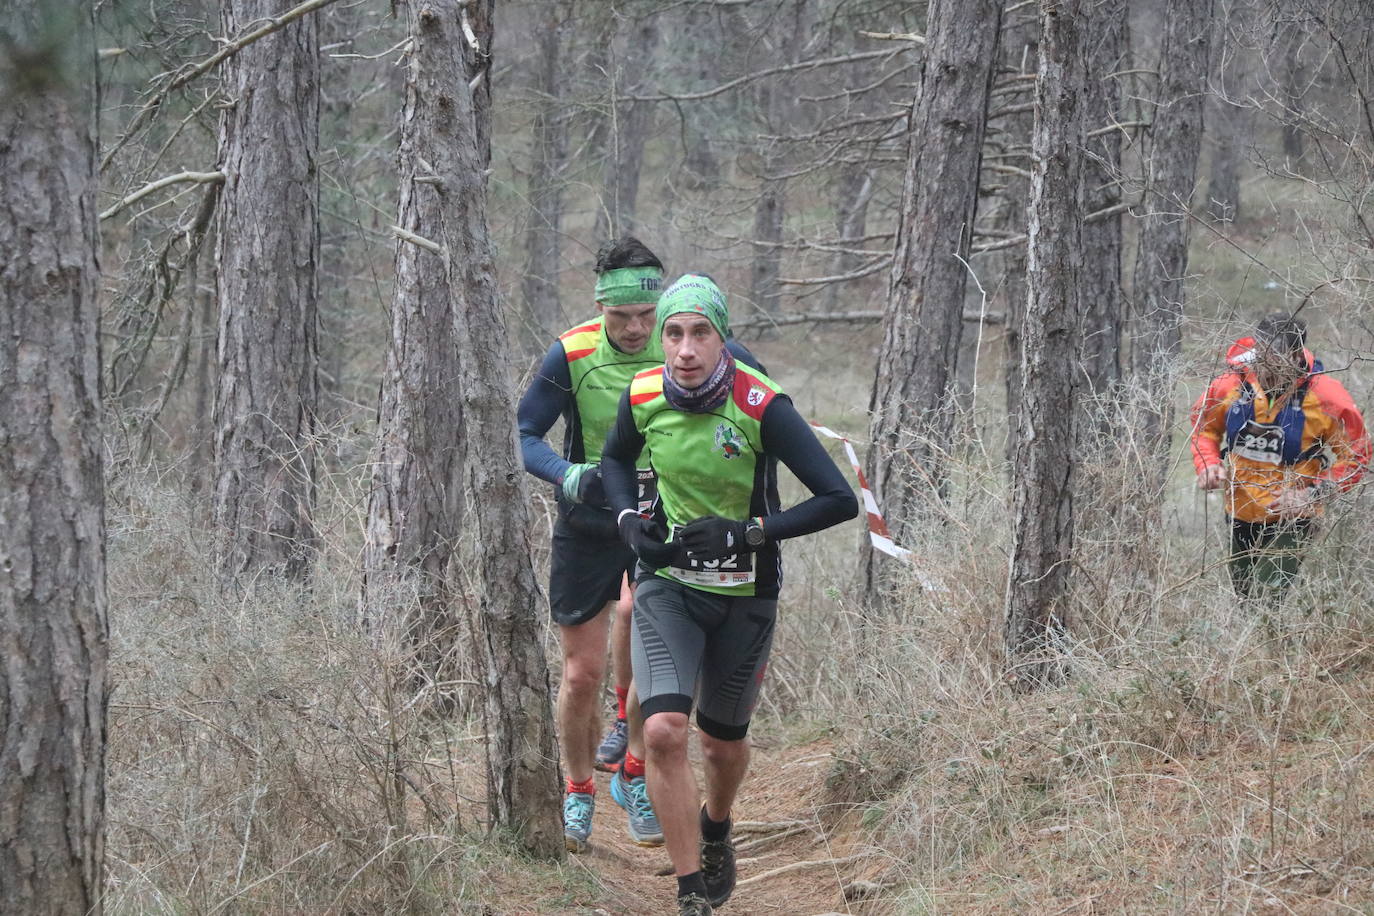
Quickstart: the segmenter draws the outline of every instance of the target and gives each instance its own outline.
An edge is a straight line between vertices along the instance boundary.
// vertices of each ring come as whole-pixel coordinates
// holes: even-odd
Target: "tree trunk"
[[[1088,222],[1082,228],[1084,271],[1080,288],[1083,308],[1079,358],[1086,396],[1081,403],[1096,415],[1090,423],[1083,424],[1082,433],[1107,428],[1105,411],[1098,409],[1120,383],[1123,303],[1122,286],[1122,214]],[[1124,0],[1107,0],[1092,10],[1086,32],[1091,75],[1086,84],[1087,123],[1094,132],[1119,122],[1120,88],[1116,78],[1107,75],[1122,70],[1127,53],[1126,33],[1128,14]],[[1089,153],[1084,164],[1086,214],[1113,207],[1121,202],[1121,159],[1122,133],[1118,130],[1109,130],[1086,141]]]
[[[603,170],[604,199],[598,212],[594,238],[598,241],[638,231],[637,200],[645,145],[652,132],[656,113],[655,102],[620,101],[619,95],[636,95],[650,88],[649,69],[660,42],[660,32],[655,15],[645,15],[613,66],[611,77],[612,94],[609,123],[604,125],[606,146]]]
[[[786,178],[774,177],[786,171],[788,160],[780,143],[771,140],[766,147],[762,160],[762,181],[755,210],[753,237],[756,243],[750,272],[750,298],[755,308],[769,314],[777,313],[780,302],[780,283],[788,183]],[[759,109],[763,114],[767,131],[773,134],[785,134],[796,130],[796,118],[799,108],[794,87],[779,78],[762,81],[759,96]],[[807,20],[807,0],[793,0],[786,20],[770,31],[782,33],[778,58],[784,65],[796,62],[804,45]],[[778,7],[778,16],[783,15],[783,7]]]
[[[1018,445],[1016,417],[1020,408],[1022,377],[1021,368],[1022,324],[1027,296],[1025,246],[1016,246],[994,254],[1001,267],[994,304],[1005,316],[1003,339],[1003,377],[1007,416],[1005,453],[1009,467],[1013,466]],[[1021,18],[1005,23],[1000,55],[1004,72],[1033,76],[1038,65],[1038,12],[1033,12],[1028,21]],[[993,229],[1013,233],[1025,233],[1027,223],[1027,204],[1030,194],[1028,177],[1019,173],[1002,176],[1005,186],[995,201],[990,222]],[[997,120],[997,137],[1004,151],[1024,151],[1026,156],[1013,158],[1011,163],[1029,168],[1033,113],[1017,111]]]
[[[1083,0],[1041,0],[1041,23],[1028,232],[1028,296],[1023,331],[1023,383],[1013,490],[1013,538],[1006,605],[1006,644],[1010,676],[1015,684],[1031,687],[1051,682],[1060,673],[1055,657],[1067,602],[1074,529],[1073,493],[1075,400],[1074,363],[1080,316],[1080,280],[1083,269],[1084,158],[1081,153],[1086,138],[1087,62]]]
[[[1234,222],[1240,220],[1241,194],[1240,178],[1252,132],[1253,109],[1242,102],[1251,92],[1252,52],[1236,39],[1258,14],[1258,10],[1242,0],[1229,0],[1224,17],[1226,27],[1219,32],[1216,42],[1215,87],[1208,100],[1207,126],[1212,148],[1206,193],[1209,213],[1217,221]]]
[[[1279,42],[1283,49],[1281,65],[1279,69],[1279,97],[1286,110],[1282,125],[1282,145],[1288,169],[1298,169],[1304,157],[1304,140],[1306,132],[1303,125],[1303,114],[1306,107],[1305,96],[1308,86],[1309,75],[1301,54],[1308,41],[1308,36],[1298,21],[1285,23]]]
[[[860,239],[866,232],[868,208],[876,187],[871,169],[861,164],[853,164],[845,167],[841,172],[840,179],[835,190],[836,227],[837,239]],[[831,274],[842,275],[856,270],[862,262],[859,255],[849,252],[842,252],[835,255]],[[831,283],[827,289],[826,302],[831,310],[839,310],[842,306],[843,283]],[[840,247],[861,248],[863,243],[840,241]]]
[[[868,476],[898,540],[932,515],[921,504],[939,499],[946,472],[939,459],[949,441],[953,419],[952,384],[956,374],[967,273],[966,266],[975,211],[988,101],[996,65],[1002,5],[998,0],[931,0],[919,88],[911,111],[908,159],[884,328],[883,353],[872,390]],[[865,587],[871,606],[881,600],[880,558],[865,544]]]
[[[561,261],[562,174],[567,154],[567,131],[561,94],[562,80],[560,57],[564,29],[571,13],[571,3],[548,2],[543,8],[544,16],[537,39],[538,50],[535,90],[539,98],[533,128],[532,147],[533,159],[528,183],[530,207],[525,243],[527,265],[522,281],[523,317],[521,338],[525,350],[534,354],[569,323],[560,303],[559,284]]]
[[[1213,0],[1168,0],[1160,63],[1160,86],[1151,133],[1152,141],[1133,287],[1135,317],[1132,369],[1144,391],[1141,421],[1137,428],[1146,436],[1145,454],[1162,475],[1171,438],[1173,378],[1181,348],[1181,333],[1185,293],[1183,283],[1188,268],[1189,215],[1203,133],[1203,107],[1208,72]],[[1162,476],[1152,483],[1162,486]]]
[[[100,412],[100,377],[95,150],[95,50],[91,7],[86,3],[18,0],[6,8],[6,53],[11,69],[0,74],[0,190],[0,404],[0,735],[0,887],[4,912],[85,915],[102,913],[105,721],[107,698],[107,634]]]
[[[213,484],[213,405],[215,382],[218,325],[217,278],[213,276],[210,289],[197,295],[192,301],[199,303],[199,315],[197,328],[198,344],[195,364],[194,411],[192,434],[194,445],[191,455],[192,468],[190,476],[191,492],[197,496],[204,494]],[[212,274],[217,274],[213,262],[208,262]]]
[[[487,64],[491,38],[491,1],[430,0],[410,6],[412,44],[410,76],[401,121],[401,225],[411,240],[398,243],[392,341],[380,394],[378,444],[364,558],[364,606],[374,617],[388,616],[400,587],[420,590],[417,631],[440,655],[452,655],[459,635],[455,611],[463,605],[478,613],[485,698],[489,810],[492,826],[513,829],[532,853],[556,858],[562,854],[557,755],[539,623],[540,594],[531,566],[526,481],[517,460],[505,313],[498,303],[493,255],[487,232],[485,168],[490,156],[490,111],[475,107],[469,83]],[[481,51],[469,47],[459,22],[468,15]]]
[[[319,387],[317,341],[319,41],[316,17],[306,16],[231,55],[223,65],[225,91],[231,101],[220,122],[220,169],[227,175],[219,207],[217,261],[220,310],[217,385],[214,414],[215,446],[214,520],[217,534],[217,563],[222,586],[243,585],[261,573],[302,580],[308,573],[315,535],[311,518],[315,487],[315,437]],[[292,0],[222,0],[222,33],[233,36],[250,24],[285,12],[297,4]]]

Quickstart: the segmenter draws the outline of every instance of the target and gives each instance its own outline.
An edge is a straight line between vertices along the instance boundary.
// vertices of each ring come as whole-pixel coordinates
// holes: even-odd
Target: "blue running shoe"
[[[644,847],[661,847],[664,842],[662,830],[649,798],[645,778],[641,776],[626,780],[623,771],[619,770],[611,777],[610,790],[613,800],[628,813],[627,833],[634,843]]]
[[[569,852],[578,853],[586,852],[589,847],[589,839],[592,828],[592,821],[595,805],[595,796],[589,793],[571,792],[565,796],[563,812],[565,831],[565,847]]]
[[[596,752],[595,761],[595,768],[607,772],[615,772],[622,762],[626,753],[628,744],[628,731],[626,719],[617,719],[600,744]]]

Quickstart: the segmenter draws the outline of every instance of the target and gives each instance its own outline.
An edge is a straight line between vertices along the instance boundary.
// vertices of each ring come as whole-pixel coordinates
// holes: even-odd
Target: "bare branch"
[[[732,320],[729,327],[732,331],[764,327],[785,326],[803,324],[860,322],[877,321],[882,320],[885,313],[881,310],[860,310],[844,312],[791,314]],[[1001,312],[991,312],[983,313],[973,310],[965,310],[962,317],[964,321],[975,322],[981,321],[986,324],[1001,324],[1006,319]]]
[[[1028,238],[1024,233],[1001,240],[973,246],[969,251],[973,254],[978,254],[1015,247],[1026,244]],[[1135,204],[1127,203],[1121,203],[1091,213],[1084,217],[1084,223],[1098,221],[1129,210]]]
[[[100,220],[109,219],[125,208],[147,196],[172,185],[189,182],[196,183],[219,184],[225,180],[225,174],[219,171],[209,172],[198,172],[184,171],[155,181],[125,197],[99,215]]]
[[[621,96],[622,101],[646,101],[650,102],[699,100],[714,97],[749,82],[779,73],[794,72],[874,59],[891,57],[901,53],[901,49],[865,52],[828,58],[823,58],[765,69],[743,76],[711,89],[695,93],[677,94],[661,93],[657,95],[629,95]]]
[[[821,285],[852,280],[868,276],[890,267],[892,259],[891,255],[887,255],[870,264],[849,273],[815,278],[780,278],[776,281],[780,284],[793,285]]]
[[[923,45],[927,42],[924,36],[914,33],[876,32],[860,30],[858,34],[868,38],[882,40],[895,40],[912,42],[918,44]]]
[[[394,235],[398,238],[441,256],[445,254],[445,250],[443,246],[431,240],[398,226],[393,225],[391,228]]]
[[[153,95],[140,110],[124,133],[101,160],[100,171],[104,172],[115,156],[161,105],[167,95],[216,67],[226,59],[245,47],[279,30],[310,13],[332,4],[337,0],[306,0],[297,6],[278,17],[267,19],[264,24],[229,42],[217,52],[199,63],[184,69]]]

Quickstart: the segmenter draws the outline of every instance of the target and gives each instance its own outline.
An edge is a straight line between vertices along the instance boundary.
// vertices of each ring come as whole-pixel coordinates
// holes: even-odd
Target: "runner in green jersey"
[[[662,263],[636,238],[626,236],[605,245],[597,255],[596,317],[574,326],[555,340],[521,400],[517,413],[524,464],[529,472],[555,485],[558,513],[553,532],[549,590],[551,614],[558,628],[562,650],[562,676],[557,699],[558,732],[568,781],[564,807],[566,844],[571,851],[585,851],[589,842],[595,798],[594,767],[616,772],[610,794],[627,811],[629,836],[640,845],[661,845],[662,837],[644,784],[644,752],[631,686],[629,651],[630,588],[625,575],[633,568],[634,556],[619,540],[613,516],[605,504],[598,460],[620,397],[636,372],[663,362],[655,332],[655,304],[661,292]],[[618,708],[616,723],[598,746],[601,689],[605,677],[608,630]],[[565,422],[562,454],[555,452],[544,438],[560,417]],[[645,509],[654,502],[651,478],[639,483]]]
[[[622,398],[616,419],[601,453],[606,492],[622,536],[639,557],[631,650],[648,751],[648,786],[678,879],[679,913],[707,913],[730,897],[736,878],[729,814],[750,759],[747,732],[772,641],[782,570],[779,541],[824,529],[857,515],[857,501],[843,476],[779,386],[762,373],[737,364],[727,348],[728,314],[724,295],[708,277],[687,274],[659,299],[656,318],[667,365],[639,372]],[[769,459],[781,461],[813,495],[786,511],[779,504]],[[646,453],[658,481],[659,505],[651,517],[636,502],[636,472]],[[706,804],[702,805],[688,757],[688,718],[695,701],[704,767]]]

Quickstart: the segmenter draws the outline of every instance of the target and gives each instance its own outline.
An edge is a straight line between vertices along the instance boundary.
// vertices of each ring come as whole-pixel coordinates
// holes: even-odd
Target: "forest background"
[[[268,3],[96,2],[90,48],[98,63],[101,454],[107,537],[109,654],[103,907],[114,912],[648,912],[667,893],[659,859],[609,839],[619,825],[598,814],[608,854],[583,862],[548,856],[520,806],[549,803],[554,754],[522,774],[501,769],[508,727],[550,748],[546,661],[558,656],[535,583],[545,577],[552,494],[509,473],[514,400],[552,336],[591,314],[592,253],[608,236],[635,233],[678,272],[709,271],[730,295],[733,326],[809,418],[852,437],[905,562],[874,551],[861,524],[789,545],[783,622],[756,731],[761,746],[743,816],[761,836],[732,912],[826,913],[1182,911],[1367,912],[1374,906],[1370,777],[1374,542],[1361,489],[1333,504],[1289,601],[1246,606],[1226,586],[1222,504],[1194,487],[1186,408],[1259,316],[1300,309],[1317,355],[1367,408],[1374,350],[1374,16],[1361,0],[1187,0],[901,3],[878,0],[594,0]],[[250,194],[237,173],[291,176],[301,195]],[[413,545],[408,521],[433,496],[434,542]],[[425,105],[463,82],[458,116]],[[425,194],[462,185],[447,204]]]

